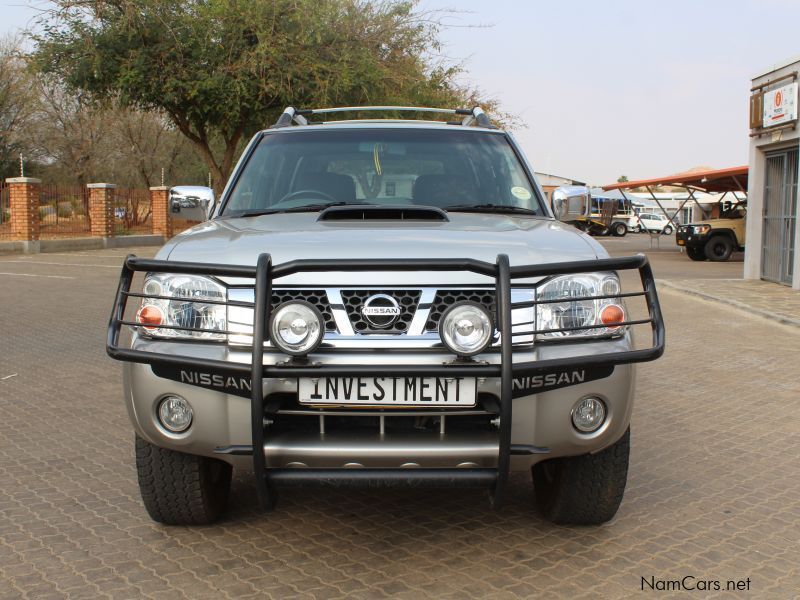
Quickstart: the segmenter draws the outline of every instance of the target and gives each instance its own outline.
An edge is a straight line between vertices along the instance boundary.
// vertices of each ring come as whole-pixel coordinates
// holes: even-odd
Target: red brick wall
[[[165,239],[171,238],[173,234],[173,228],[172,215],[169,204],[169,187],[163,186],[150,188],[153,234],[159,235],[163,235]]]
[[[89,184],[89,212],[92,236],[109,237],[113,236],[114,232],[114,189],[116,186],[112,184],[99,183],[97,184]]]
[[[10,178],[6,180],[9,185],[10,203],[9,201],[11,234],[11,240],[38,241],[40,236],[39,207],[39,197],[41,180],[21,177],[19,178]]]

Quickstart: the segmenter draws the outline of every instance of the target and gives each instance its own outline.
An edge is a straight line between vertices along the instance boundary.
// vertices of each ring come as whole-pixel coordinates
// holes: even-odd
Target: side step
[[[387,469],[357,468],[316,469],[310,468],[292,468],[290,469],[267,469],[265,476],[268,484],[277,484],[281,486],[295,486],[318,485],[336,487],[344,486],[367,487],[445,487],[482,488],[494,486],[497,480],[497,470],[492,468],[425,469],[413,468],[406,469],[398,468]]]

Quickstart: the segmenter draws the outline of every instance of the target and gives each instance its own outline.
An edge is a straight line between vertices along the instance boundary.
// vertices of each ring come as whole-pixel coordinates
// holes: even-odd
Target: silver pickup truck
[[[253,136],[218,201],[203,201],[203,194],[174,194],[173,212],[205,210],[204,222],[172,238],[152,260],[130,256],[125,261],[108,328],[108,355],[124,362],[124,397],[135,432],[136,461],[143,502],[152,519],[167,524],[200,524],[215,521],[227,505],[233,468],[252,473],[260,506],[272,507],[282,486],[340,485],[484,487],[494,507],[501,505],[510,470],[532,472],[536,503],[544,516],[557,523],[600,524],[616,515],[626,484],[636,363],[656,359],[664,349],[664,329],[652,273],[644,255],[612,259],[588,236],[558,221],[585,210],[588,196],[556,192],[550,207],[512,136],[495,128],[482,110],[375,107],[300,110],[289,107],[272,127]],[[451,121],[384,119],[324,121],[325,115],[347,110],[446,115]],[[635,328],[646,330],[644,348],[633,344]]]

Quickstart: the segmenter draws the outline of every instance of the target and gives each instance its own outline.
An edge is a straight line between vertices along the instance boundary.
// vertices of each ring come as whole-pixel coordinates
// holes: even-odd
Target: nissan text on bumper
[[[612,519],[621,501],[627,473],[635,363],[652,360],[664,353],[664,329],[652,272],[644,255],[611,259],[590,237],[555,220],[511,135],[493,128],[480,110],[436,110],[464,117],[454,123],[412,121],[308,123],[308,118],[326,111],[288,109],[274,127],[254,136],[209,220],[173,238],[153,260],[131,256],[125,259],[108,329],[107,353],[124,363],[124,398],[136,435],[137,466],[144,505],[155,520],[170,524],[208,523],[220,516],[228,499],[232,468],[251,472],[260,505],[272,508],[282,487],[324,485],[485,487],[493,506],[501,506],[510,471],[532,471],[538,509],[554,522],[596,524]],[[644,348],[633,342],[636,329],[644,330]],[[565,211],[569,198],[553,207],[557,217]]]

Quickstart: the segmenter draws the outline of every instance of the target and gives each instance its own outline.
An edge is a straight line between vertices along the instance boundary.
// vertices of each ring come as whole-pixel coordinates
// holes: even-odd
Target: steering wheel
[[[282,197],[278,202],[273,205],[274,206],[284,203],[299,197],[307,197],[310,195],[320,199],[327,200],[331,202],[337,202],[337,200],[328,194],[318,190],[307,189],[309,190],[298,190],[290,193]]]

